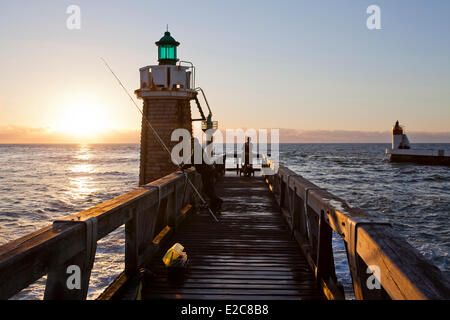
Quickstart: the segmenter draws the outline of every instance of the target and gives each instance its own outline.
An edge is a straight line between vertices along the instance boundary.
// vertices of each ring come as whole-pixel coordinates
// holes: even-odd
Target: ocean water
[[[281,144],[280,149],[280,161],[292,170],[347,201],[352,205],[388,219],[396,230],[428,259],[450,276],[449,254],[450,250],[450,168],[441,166],[422,166],[411,164],[391,164],[384,159],[384,151],[389,144]],[[137,187],[139,171],[139,144],[118,144],[114,145],[0,145],[0,245],[46,226],[53,220],[78,212],[131,190]],[[95,298],[124,269],[124,231],[122,227],[99,241],[88,298]],[[352,289],[342,241],[337,236],[333,239],[338,277],[343,283],[348,292]],[[13,299],[42,299],[45,282],[45,277],[16,295]],[[450,144],[415,144],[416,148],[442,149],[450,150]]]

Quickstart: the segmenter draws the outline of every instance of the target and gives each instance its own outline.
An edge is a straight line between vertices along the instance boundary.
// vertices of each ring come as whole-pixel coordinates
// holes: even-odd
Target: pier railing
[[[115,281],[122,285],[132,275],[157,251],[161,242],[169,236],[196,202],[192,189],[186,184],[186,176],[177,172],[86,210],[58,221],[47,227],[6,244],[0,247],[0,299],[8,299],[47,274],[44,299],[85,299],[88,291],[90,275],[96,251],[97,241],[121,226],[125,224],[125,270]],[[69,277],[77,272],[81,275],[80,288],[68,287]],[[192,168],[185,171],[196,187],[200,187],[201,179]],[[114,293],[115,288],[121,288],[117,285],[103,293],[101,298],[110,298]]]
[[[274,195],[290,227],[292,234],[298,242],[327,298],[332,299],[345,299],[344,292],[336,277],[332,241],[333,232],[339,235],[344,242],[350,271],[352,279],[355,299],[450,299],[450,281],[439,269],[428,261],[414,248],[395,232],[389,223],[376,217],[369,215],[360,209],[350,206],[343,200],[333,195],[280,164],[277,174],[266,175],[265,179]],[[266,159],[263,165],[268,168],[275,165]]]

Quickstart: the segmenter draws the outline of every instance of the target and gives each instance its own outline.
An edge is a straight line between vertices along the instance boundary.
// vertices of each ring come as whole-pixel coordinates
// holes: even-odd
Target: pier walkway
[[[262,177],[248,178],[240,178],[234,175],[227,175],[218,184],[218,195],[223,198],[222,214],[218,216],[220,222],[215,222],[207,212],[193,213],[175,233],[165,249],[178,242],[184,246],[189,259],[189,268],[184,282],[180,284],[171,283],[167,277],[167,272],[161,260],[164,250],[153,258],[147,268],[157,275],[151,285],[145,288],[142,294],[142,299],[172,299],[176,298],[197,299],[279,299],[287,300],[298,299],[323,299],[324,295],[318,288],[314,275],[300,249],[297,243],[293,238],[286,222],[272,194],[267,191],[267,186]]]

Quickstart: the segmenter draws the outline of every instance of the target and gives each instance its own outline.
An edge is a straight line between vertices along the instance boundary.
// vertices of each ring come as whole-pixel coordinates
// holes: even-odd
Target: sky
[[[197,72],[196,83],[204,89],[220,128],[280,128],[292,141],[305,142],[349,141],[358,142],[389,142],[392,125],[397,119],[421,142],[450,142],[450,1],[375,0],[269,1],[258,0],[222,1],[82,1],[10,1],[0,0],[0,143],[39,142],[76,142],[87,139],[92,142],[139,142],[140,116],[99,58],[107,60],[131,93],[139,87],[139,67],[157,63],[156,41],[163,35],[167,24],[172,35],[180,44],[178,58],[194,62]],[[368,5],[379,5],[381,12],[381,30],[369,30],[366,25]],[[81,10],[81,29],[69,30],[66,26],[68,5],[78,5]]]

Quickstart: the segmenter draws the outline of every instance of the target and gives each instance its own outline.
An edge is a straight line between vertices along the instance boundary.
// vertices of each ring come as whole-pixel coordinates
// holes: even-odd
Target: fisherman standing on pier
[[[208,156],[199,142],[197,138],[191,138],[191,164],[182,164],[182,170],[186,169],[194,165],[195,169],[202,176],[203,189],[210,200],[210,206],[211,210],[215,213],[220,213],[220,208],[223,201],[220,197],[218,197],[215,191],[215,169],[213,165],[206,162],[205,160]],[[195,151],[199,152],[200,150],[201,159],[199,159],[199,155],[195,156]]]
[[[252,151],[252,145],[250,137],[247,137],[247,140],[244,145],[244,151],[245,157],[244,155],[245,160],[244,164],[249,165],[250,163],[250,154]]]
[[[244,144],[242,152],[243,152],[243,158],[244,162],[242,167],[240,171],[241,175],[243,172],[244,176],[248,177],[254,173],[252,162],[252,157],[251,152],[252,154],[253,145],[251,142],[250,137],[247,137],[245,144]]]

